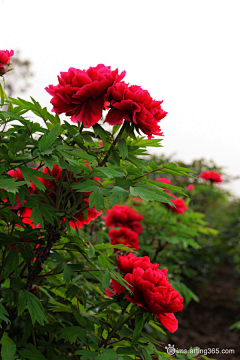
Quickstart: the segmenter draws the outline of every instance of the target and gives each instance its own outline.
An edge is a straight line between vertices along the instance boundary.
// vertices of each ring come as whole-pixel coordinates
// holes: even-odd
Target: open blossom
[[[163,134],[158,123],[168,114],[161,107],[162,101],[157,101],[153,100],[148,91],[143,89],[139,86],[135,85],[129,86],[123,82],[118,82],[113,85],[108,99],[110,103],[110,110],[107,115],[106,120],[110,125],[122,124],[124,119],[127,121],[132,122],[150,139],[155,135],[162,136]]]
[[[167,204],[172,210],[173,211],[178,213],[179,214],[184,214],[185,210],[189,209],[188,208],[185,203],[183,199],[177,198],[175,195],[168,193],[168,195],[172,196],[177,199],[175,200],[170,200],[175,206],[176,207],[169,205],[171,204]]]
[[[121,227],[119,230],[115,229],[113,229],[109,231],[109,235],[111,240],[111,244],[113,245],[117,245],[122,244],[129,247],[134,249],[137,250],[139,249],[139,242],[137,233],[128,229],[129,228]]]
[[[10,58],[14,55],[14,51],[12,49],[10,52],[7,50],[0,50],[0,76],[4,75],[8,70],[10,62]]]
[[[213,183],[218,183],[222,182],[222,180],[221,176],[218,172],[209,170],[208,171],[202,172],[200,175],[200,177],[206,180],[208,180],[212,182]]]
[[[130,294],[126,288],[113,279],[110,288],[112,291],[107,290],[106,296],[124,293],[125,297],[131,302],[140,306],[154,314],[155,314],[160,323],[164,326],[171,332],[177,331],[178,326],[178,322],[174,315],[174,313],[183,309],[183,299],[178,292],[169,283],[167,275],[167,269],[160,270],[158,264],[152,264],[148,257],[137,258],[134,254],[128,254],[130,255],[118,257],[118,265],[123,264],[125,265],[120,269],[123,274],[125,280],[129,283],[131,291]]]
[[[114,205],[112,209],[108,210],[107,211],[107,216],[102,218],[106,221],[105,222],[106,226],[113,227],[126,227],[135,232],[138,234],[142,234],[142,227],[140,223],[140,221],[144,219],[144,216],[140,215],[135,211],[129,207],[125,205]]]
[[[113,71],[108,67],[102,64],[100,64],[95,67],[91,67],[87,70],[82,70],[71,68],[66,72],[61,72],[58,78],[59,84],[55,86],[49,85],[45,90],[53,97],[51,101],[53,107],[53,111],[59,114],[65,113],[67,116],[71,116],[71,120],[74,122],[83,122],[84,126],[90,127],[100,120],[102,115],[102,111],[109,92],[114,83],[122,80],[125,75],[125,71],[119,75],[117,69]]]
[[[194,185],[193,184],[189,184],[187,187],[188,192],[189,191],[192,191],[194,189]]]

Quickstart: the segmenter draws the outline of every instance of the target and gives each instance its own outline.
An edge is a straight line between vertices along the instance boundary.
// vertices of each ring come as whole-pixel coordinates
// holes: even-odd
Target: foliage
[[[119,252],[127,254],[133,250],[123,244],[111,245],[105,225],[100,216],[103,211],[127,200],[128,196],[137,196],[144,200],[143,210],[146,222],[140,242],[142,247],[138,254],[150,254],[154,262],[159,259],[162,269],[164,260],[171,271],[171,281],[174,288],[185,296],[186,304],[193,298],[197,300],[196,295],[182,282],[186,269],[177,272],[177,260],[189,254],[190,249],[198,250],[201,245],[200,233],[212,234],[199,214],[190,213],[181,218],[164,207],[168,204],[172,206],[173,197],[166,192],[162,183],[150,179],[155,174],[192,177],[193,170],[177,166],[174,162],[157,165],[154,161],[148,162],[142,160],[148,156],[147,147],[160,147],[160,139],[149,139],[136,135],[137,128],[133,121],[125,121],[106,130],[103,118],[89,128],[80,123],[76,124],[59,118],[58,114],[52,115],[35,100],[27,101],[20,98],[8,98],[1,84],[1,106],[8,109],[0,111],[1,130],[0,158],[0,186],[1,190],[0,211],[0,256],[1,260],[0,275],[0,319],[1,355],[3,360],[15,359],[62,360],[72,358],[84,360],[170,359],[158,337],[165,332],[152,312],[129,301],[120,294],[110,297],[106,297],[106,290],[111,291],[111,278],[131,293],[131,288],[116,267],[116,257]],[[169,185],[168,190],[184,196],[183,188]],[[151,213],[157,211],[160,217],[151,219]],[[169,222],[165,225],[157,226],[165,217]],[[44,122],[45,126],[40,126],[40,120]],[[172,251],[166,251],[170,244]],[[154,255],[151,246],[157,251]],[[34,121],[27,119],[34,117]]]

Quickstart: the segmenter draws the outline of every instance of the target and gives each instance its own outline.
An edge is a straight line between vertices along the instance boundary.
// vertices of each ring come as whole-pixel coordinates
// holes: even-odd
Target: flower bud
[[[10,57],[14,55],[14,51],[12,50],[9,52],[8,50],[4,51],[5,50],[0,50],[0,76],[1,76],[7,73],[10,63]]]

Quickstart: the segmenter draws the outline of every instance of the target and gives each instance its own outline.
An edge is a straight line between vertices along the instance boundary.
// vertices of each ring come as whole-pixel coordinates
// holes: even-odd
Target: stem
[[[118,134],[112,143],[111,146],[108,151],[104,158],[98,165],[100,167],[104,165],[107,161],[109,157],[112,150],[116,144],[118,139],[120,138],[125,128],[126,121],[125,121],[122,126]]]
[[[155,172],[160,170],[164,168],[164,166],[160,166],[160,167],[150,172],[146,173],[145,174],[131,180],[133,181],[137,180],[143,177]]]
[[[83,122],[82,122],[80,127],[79,130],[80,135],[81,134],[83,130],[84,126]]]
[[[59,239],[61,235],[59,235],[61,234],[56,232],[57,226],[56,222],[55,225],[54,225],[47,229],[48,234],[48,238],[47,245],[43,250],[41,254],[38,255],[36,260],[33,266],[29,267],[29,273],[27,279],[27,281],[24,287],[25,290],[30,291],[32,287],[34,281],[37,276],[42,270],[42,266],[44,263],[48,258],[50,254],[51,249],[55,243]],[[14,307],[9,313],[9,318],[10,322],[12,322],[16,319],[17,315],[17,307]],[[8,325],[9,324],[4,321],[3,320],[1,324],[0,335],[0,339],[1,339]]]
[[[126,323],[135,315],[142,310],[138,307],[130,313],[127,318],[120,322],[109,334],[106,340],[102,341],[99,347],[101,347],[103,344],[105,349],[110,339],[115,335],[119,328],[120,328]]]
[[[26,161],[11,168],[9,169],[11,170],[23,165],[28,164],[26,163],[31,162],[40,156],[36,156]]]

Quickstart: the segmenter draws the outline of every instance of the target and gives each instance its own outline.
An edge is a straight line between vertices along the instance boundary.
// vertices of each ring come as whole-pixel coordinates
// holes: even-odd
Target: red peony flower
[[[208,171],[202,172],[200,175],[200,177],[206,180],[208,180],[212,182],[210,183],[218,183],[222,182],[222,180],[221,176],[218,172],[209,170]]]
[[[114,245],[123,244],[129,247],[130,248],[137,250],[139,249],[139,242],[137,233],[128,229],[129,228],[121,227],[119,230],[113,229],[109,231],[109,235],[111,240],[111,244]]]
[[[177,198],[175,195],[168,193],[168,195],[172,196],[177,199],[175,200],[169,200],[177,207],[174,207],[169,204],[167,204],[172,210],[173,211],[177,212],[179,214],[184,214],[184,211],[188,209],[188,208],[185,203],[183,199]]]
[[[187,190],[190,191],[192,191],[194,189],[194,185],[192,184],[191,184],[187,186]]]
[[[171,180],[166,178],[157,178],[156,181],[157,181],[171,185]]]
[[[178,292],[169,283],[167,275],[167,269],[162,270],[158,269],[159,264],[152,264],[148,257],[138,258],[132,254],[126,256],[122,256],[117,259],[119,264],[124,264],[124,271],[120,270],[126,274],[124,278],[130,285],[132,292],[129,294],[124,286],[120,285],[116,280],[112,279],[112,284],[110,288],[112,292],[108,290],[106,294],[108,296],[112,296],[115,294],[125,293],[125,297],[131,302],[140,306],[156,315],[161,324],[167,328],[171,332],[175,332],[178,327],[178,323],[173,313],[180,311],[183,307],[183,299]]]
[[[106,121],[111,125],[122,124],[123,119],[133,122],[136,126],[138,128],[151,139],[155,135],[162,136],[163,134],[158,123],[162,119],[168,114],[165,111],[161,109],[161,105],[162,101],[157,101],[153,100],[148,91],[143,89],[139,86],[134,85],[130,86],[123,82],[113,84],[108,100],[110,101],[111,109],[107,114]]]
[[[118,75],[118,69],[111,71],[111,68],[99,63],[96,67],[91,67],[87,70],[79,70],[71,67],[67,72],[61,72],[58,78],[59,84],[55,86],[51,85],[45,89],[53,97],[51,101],[53,107],[53,111],[59,114],[65,113],[67,116],[71,116],[71,120],[74,122],[83,122],[84,126],[90,127],[100,120],[102,115],[102,111],[109,92],[114,83],[121,81],[125,75],[125,71]]]
[[[9,52],[8,50],[4,51],[5,50],[0,50],[0,76],[4,75],[8,70],[10,62],[10,56],[11,58],[14,54],[14,51],[12,50]]]
[[[111,210],[107,210],[107,216],[102,218],[106,221],[105,222],[106,226],[113,227],[126,227],[133,231],[140,235],[142,231],[142,227],[139,221],[140,221],[145,217],[141,215],[140,215],[129,207],[125,205],[114,205],[112,209]]]

